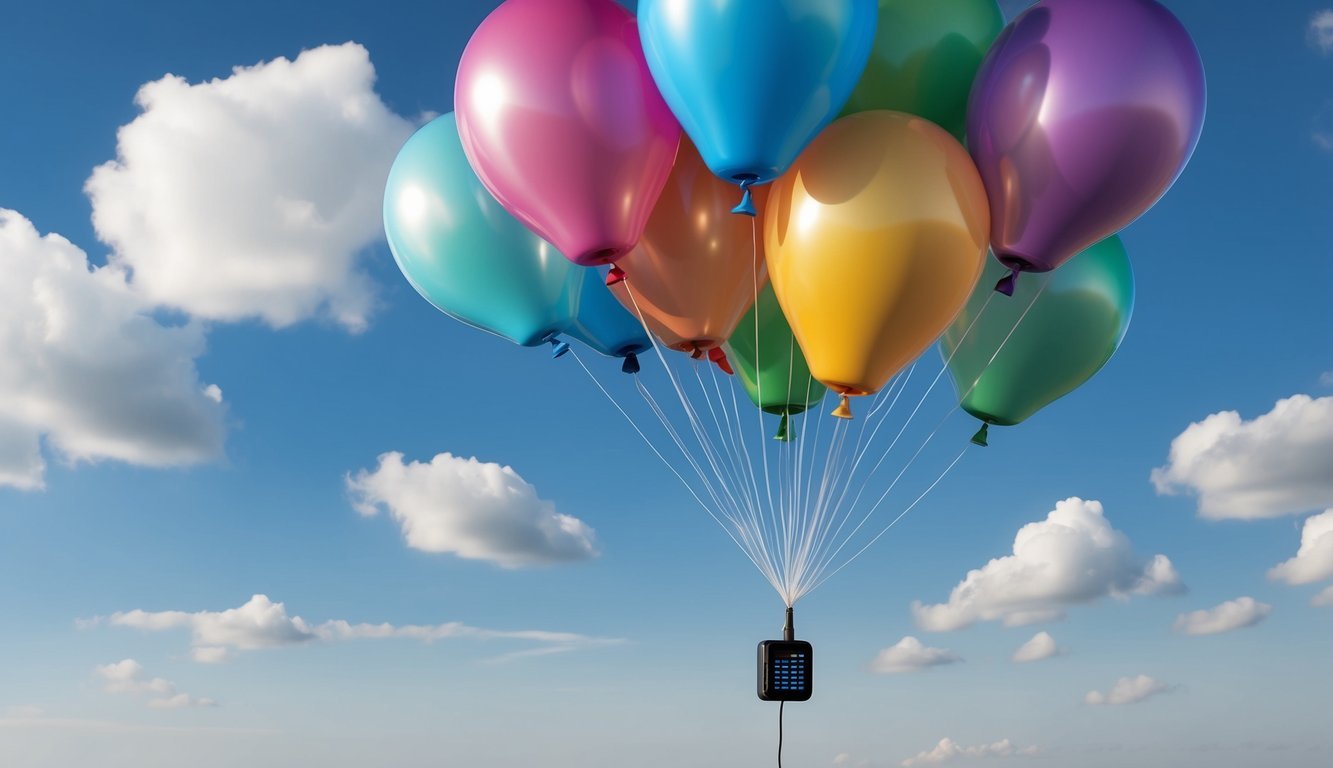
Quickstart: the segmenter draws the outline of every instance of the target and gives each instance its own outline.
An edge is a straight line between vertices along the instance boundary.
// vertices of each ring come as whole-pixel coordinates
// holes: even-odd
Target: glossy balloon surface
[[[775,293],[816,378],[840,394],[862,395],[877,392],[897,371],[932,345],[968,300],[984,263],[989,220],[984,191],[972,162],[959,142],[934,123],[898,112],[870,111],[842,118],[829,127],[773,187],[767,210],[766,253]]]
[[[527,346],[539,344],[565,329],[573,321],[582,285],[582,271],[504,210],[472,172],[459,140],[453,113],[432,120],[413,135],[401,149],[390,171],[384,198],[384,225],[389,245],[401,271],[417,291],[440,310],[464,322]]]
[[[989,193],[992,216],[992,246],[1000,262],[1023,271],[1052,270],[1080,251],[1124,228],[1159,199],[1178,177],[1193,152],[1203,125],[1206,97],[1203,68],[1193,41],[1175,16],[1155,0],[1042,0],[1017,17],[996,41],[977,76],[969,105],[968,144]]]
[[[651,342],[639,320],[624,309],[605,284],[605,270],[596,268],[582,268],[583,283],[576,317],[565,334],[582,342],[603,355],[618,357],[641,353],[651,348]]]
[[[827,389],[811,377],[808,365],[776,298],[772,286],[768,284],[761,292],[758,300],[745,315],[726,345],[727,354],[752,402],[768,413],[794,415],[819,402]]]
[[[1125,336],[1132,314],[1135,290],[1130,262],[1120,238],[1111,237],[1082,252],[1052,273],[1030,276],[1018,282],[1013,297],[994,295],[988,284],[1005,272],[1002,266],[992,260],[972,297],[940,342],[964,410],[988,423],[1004,426],[1020,423],[1042,408],[1087,382],[1111,357]]]
[[[712,175],[696,151],[686,142],[682,142],[678,160],[638,247],[618,263],[627,280],[612,287],[613,293],[632,314],[642,314],[647,326],[671,348],[691,352],[716,348],[728,340],[768,279],[763,264],[762,219],[730,213],[736,202],[736,189]],[[755,189],[756,201],[762,206],[767,199],[766,188]]]
[[[843,110],[845,115],[876,109],[896,110],[923,117],[943,127],[961,141],[965,135],[967,103],[974,78],[987,51],[1004,26],[1003,16],[995,0],[880,0],[875,41],[866,68]]]
[[[837,115],[863,70],[874,35],[876,0],[639,0],[638,13],[646,58],[661,92],[716,176],[734,182],[750,179],[764,184],[784,172],[808,143]]]
[[[612,0],[506,0],[477,28],[459,63],[455,94],[460,131],[469,159],[488,189],[513,214],[580,266],[613,262],[635,245],[673,164],[681,129],[659,94],[644,61],[634,16]]]

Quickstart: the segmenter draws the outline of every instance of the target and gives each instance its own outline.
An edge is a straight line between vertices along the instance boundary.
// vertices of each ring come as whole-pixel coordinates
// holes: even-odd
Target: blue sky
[[[776,711],[753,697],[752,645],[779,632],[781,601],[573,364],[471,330],[435,311],[404,282],[378,232],[378,189],[393,153],[422,114],[450,110],[454,68],[469,34],[495,3],[116,4],[65,2],[10,7],[0,34],[0,206],[6,210],[0,254],[9,276],[0,306],[0,763],[18,766],[541,765],[764,765],[772,759]],[[1135,316],[1122,350],[1089,385],[974,452],[883,541],[799,606],[798,629],[821,653],[816,699],[787,711],[788,765],[873,767],[982,760],[1062,766],[1312,766],[1327,763],[1333,607],[1310,604],[1333,579],[1333,556],[1312,519],[1333,503],[1333,12],[1324,1],[1224,9],[1206,0],[1169,0],[1200,46],[1210,83],[1208,123],[1191,165],[1164,200],[1123,234],[1138,281]],[[510,466],[546,501],[595,530],[597,557],[537,567],[501,568],[485,535],[478,560],[416,548],[390,514],[358,515],[347,482],[390,452],[416,463],[447,453]],[[1100,599],[1107,584],[1086,584],[1085,602],[1048,594],[1045,606],[1066,616],[1010,628],[977,605],[953,605],[961,627],[923,626],[912,603],[943,604],[972,568],[1002,593],[1016,533],[1072,497],[1096,501],[1131,553],[1107,566],[1122,571],[1165,554],[1185,592]],[[1009,656],[1039,631],[1051,634],[1060,656],[1018,665]],[[1189,635],[1177,617],[1247,598],[1211,618],[1218,634]],[[970,423],[948,421],[937,469],[968,439]],[[923,409],[933,422],[952,406],[943,386]],[[385,507],[407,483],[379,474]],[[1085,704],[1092,691],[1136,702]],[[241,99],[256,107],[245,119],[227,110]],[[1069,513],[1096,522],[1086,503]]]

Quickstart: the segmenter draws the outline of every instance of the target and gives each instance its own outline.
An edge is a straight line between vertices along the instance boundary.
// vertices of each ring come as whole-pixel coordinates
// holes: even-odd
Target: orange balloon
[[[739,188],[714,176],[689,140],[682,140],[676,163],[637,247],[616,263],[626,280],[610,285],[613,293],[632,315],[641,316],[650,330],[670,348],[698,355],[721,346],[729,338],[768,280],[763,257],[763,220],[731,213],[741,196]],[[752,189],[758,211],[765,209],[767,187]]]

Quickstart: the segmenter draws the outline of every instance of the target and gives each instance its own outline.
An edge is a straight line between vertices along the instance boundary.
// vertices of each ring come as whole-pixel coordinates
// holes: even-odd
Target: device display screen
[[[759,645],[760,698],[766,700],[805,700],[809,698],[812,690],[813,654],[809,643],[802,641],[765,641]]]

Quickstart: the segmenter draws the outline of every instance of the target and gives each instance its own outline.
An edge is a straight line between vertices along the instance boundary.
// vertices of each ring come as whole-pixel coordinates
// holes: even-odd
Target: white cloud
[[[1327,387],[1333,387],[1333,371],[1325,371],[1320,376],[1320,385]]]
[[[148,466],[179,466],[210,460],[220,455],[225,435],[223,406],[200,381],[194,360],[204,352],[204,332],[195,324],[164,326],[149,314],[151,310],[126,284],[124,273],[112,267],[91,268],[84,252],[57,234],[40,235],[30,221],[16,212],[0,209],[0,376],[0,485],[32,490],[44,487],[43,445],[70,462],[113,460]]]
[[[1325,55],[1333,54],[1333,9],[1326,9],[1315,12],[1310,20],[1307,30],[1307,36],[1310,44]]]
[[[935,765],[947,763],[962,759],[1005,758],[1031,757],[1041,753],[1036,746],[1016,747],[1008,738],[989,744],[974,746],[962,746],[948,738],[943,738],[934,748],[902,761],[903,768],[921,765]]]
[[[1311,605],[1315,607],[1324,607],[1333,606],[1333,584],[1320,592],[1311,601]]]
[[[353,506],[363,515],[372,516],[385,508],[400,526],[408,546],[428,552],[451,553],[463,558],[486,560],[507,568],[552,564],[596,557],[595,531],[575,517],[557,513],[554,504],[538,497],[536,489],[509,467],[441,453],[428,462],[404,463],[402,453],[392,452],[381,455],[376,470],[361,470],[346,479]]]
[[[1176,631],[1189,635],[1207,635],[1224,633],[1243,628],[1255,626],[1266,618],[1272,611],[1272,605],[1259,602],[1250,597],[1242,597],[1223,603],[1211,609],[1195,611],[1178,615],[1173,626]]]
[[[1133,678],[1127,677],[1120,678],[1107,693],[1094,691],[1087,693],[1084,700],[1087,705],[1125,705],[1141,702],[1153,696],[1174,690],[1174,686],[1170,686],[1147,675],[1139,675]]]
[[[1168,465],[1153,470],[1151,478],[1160,494],[1172,494],[1185,491],[1199,496],[1199,514],[1208,519],[1260,519],[1310,511],[1333,504],[1333,397],[1314,399],[1303,394],[1278,401],[1272,411],[1247,422],[1235,411],[1218,412],[1190,426],[1172,441]]]
[[[1333,578],[1333,508],[1310,517],[1304,522],[1299,549],[1294,557],[1272,568],[1268,573],[1268,578],[1296,585],[1313,583]]]
[[[1048,633],[1043,631],[1036,634],[1016,650],[1010,659],[1017,663],[1029,663],[1047,659],[1064,654],[1064,650],[1059,647],[1053,637]]]
[[[283,58],[234,70],[232,76],[193,85],[171,74],[141,87],[136,99],[142,113],[118,132],[117,159],[96,169],[86,184],[98,236],[113,248],[112,262],[133,270],[133,286],[151,301],[206,319],[226,321],[259,318],[276,328],[321,315],[355,331],[364,327],[373,302],[371,283],[358,264],[362,252],[381,237],[381,197],[393,156],[412,131],[410,122],[388,110],[373,89],[375,70],[364,47],[350,43],[304,51],[293,62]]]
[[[928,605],[914,601],[912,608],[917,624],[928,631],[954,631],[980,621],[1001,621],[1013,627],[1061,618],[1066,607],[1107,597],[1178,593],[1184,588],[1170,560],[1159,554],[1145,563],[1135,556],[1129,538],[1109,525],[1100,502],[1071,498],[1057,503],[1044,521],[1026,524],[1016,535],[1012,555],[994,559],[981,568],[972,570],[951,592],[947,603]]]
[[[206,698],[197,698],[178,691],[174,683],[159,677],[149,677],[140,663],[132,659],[125,659],[119,662],[98,666],[94,672],[103,682],[103,690],[109,693],[148,696],[147,706],[159,709],[174,709],[192,707],[212,707],[217,705],[214,700]]]
[[[320,642],[324,643],[355,640],[407,639],[430,643],[446,639],[501,640],[527,642],[539,646],[503,656],[502,660],[522,656],[565,652],[585,648],[619,644],[624,640],[541,630],[493,630],[452,622],[435,625],[407,625],[352,623],[338,618],[313,625],[301,617],[288,615],[284,603],[271,601],[266,595],[254,595],[242,606],[221,611],[150,611],[134,610],[79,622],[81,628],[91,628],[101,624],[152,631],[188,630],[191,634],[191,657],[199,663],[217,663],[230,659],[236,651],[250,651]]]
[[[7,718],[21,719],[42,717],[45,713],[44,708],[38,705],[33,704],[9,705],[4,711],[4,716]]]
[[[871,664],[872,672],[893,674],[914,672],[937,666],[952,664],[962,661],[961,657],[951,651],[925,646],[915,637],[907,636],[893,646],[881,650]]]

